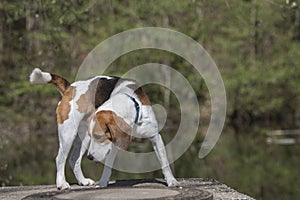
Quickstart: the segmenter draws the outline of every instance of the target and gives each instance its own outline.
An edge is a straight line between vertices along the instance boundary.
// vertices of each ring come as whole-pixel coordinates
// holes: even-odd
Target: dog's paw
[[[179,187],[180,185],[178,181],[174,178],[170,178],[172,179],[167,180],[168,187]]]
[[[97,188],[104,188],[108,186],[108,181],[100,181],[99,183],[94,186]]]
[[[84,180],[80,180],[78,184],[82,186],[90,186],[95,184],[95,181],[92,181],[94,180],[87,178],[82,179]]]
[[[66,190],[71,188],[68,182],[64,181],[63,183],[59,184],[57,184],[57,189],[60,190]]]

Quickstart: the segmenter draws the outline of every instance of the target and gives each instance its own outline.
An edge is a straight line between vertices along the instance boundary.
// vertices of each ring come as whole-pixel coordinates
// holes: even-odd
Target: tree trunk
[[[2,9],[0,11],[0,63],[2,62],[4,53],[4,13]]]
[[[251,63],[254,67],[256,64],[257,57],[258,51],[258,21],[257,17],[258,13],[258,7],[257,0],[254,0],[251,10],[251,14],[250,21],[252,27],[251,38],[252,47],[251,51],[252,59],[252,63]]]

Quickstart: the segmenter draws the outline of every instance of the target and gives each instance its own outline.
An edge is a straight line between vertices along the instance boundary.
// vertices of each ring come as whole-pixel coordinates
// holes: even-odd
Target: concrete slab
[[[84,187],[76,185],[72,185],[72,189],[65,191],[58,191],[54,185],[46,186],[38,186],[6,187],[0,188],[0,199],[14,200],[18,199],[31,200],[45,200],[54,199],[58,200],[77,199],[97,199],[95,200],[104,199],[222,199],[220,200],[227,199],[252,200],[253,198],[238,192],[221,183],[214,180],[197,178],[190,178],[188,179],[178,179],[183,189],[177,188],[169,188],[162,179],[149,179],[127,180],[121,180],[110,182],[109,187],[105,189],[100,189],[92,187]]]
[[[156,199],[168,197],[173,197],[180,194],[180,192],[175,190],[168,189],[146,188],[120,188],[116,189],[101,189],[89,191],[75,192],[64,194],[57,195],[54,197],[60,200],[68,200],[72,199],[77,200],[91,199],[95,200],[116,199],[120,199],[118,200],[125,199],[137,200],[140,199]]]

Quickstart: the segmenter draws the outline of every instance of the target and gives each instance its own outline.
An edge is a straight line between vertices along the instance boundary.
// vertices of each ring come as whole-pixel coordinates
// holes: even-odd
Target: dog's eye
[[[93,134],[94,139],[96,140],[100,140],[103,136],[97,134]]]

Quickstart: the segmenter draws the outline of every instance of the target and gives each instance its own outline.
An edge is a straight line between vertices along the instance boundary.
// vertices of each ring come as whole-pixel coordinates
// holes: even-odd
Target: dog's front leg
[[[113,145],[112,144],[112,148],[105,160],[105,164],[100,181],[99,182],[96,186],[97,187],[99,187],[104,188],[102,187],[107,187],[111,174],[113,164],[118,151],[118,149]]]
[[[169,164],[166,153],[164,144],[160,134],[158,134],[150,138],[151,142],[152,140],[153,147],[160,163],[162,168],[162,171],[169,187],[172,186],[179,186],[179,184],[176,179],[175,179],[169,166]]]

